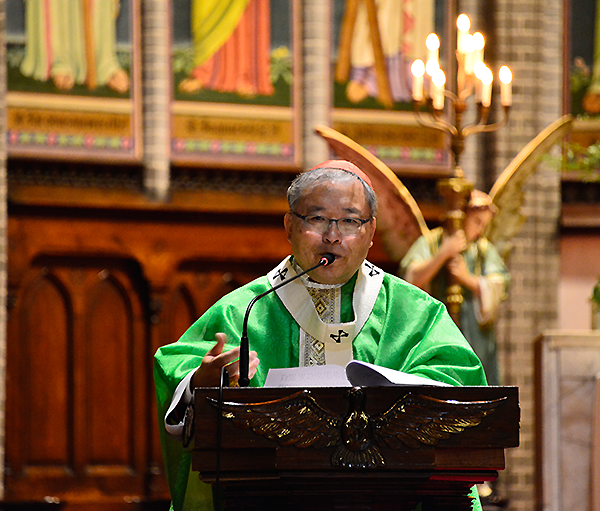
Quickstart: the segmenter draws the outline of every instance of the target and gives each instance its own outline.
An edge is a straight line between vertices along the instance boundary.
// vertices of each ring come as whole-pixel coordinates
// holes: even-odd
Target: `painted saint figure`
[[[426,54],[425,42],[427,35],[434,31],[435,3],[431,0],[370,0],[364,1],[346,0],[346,10],[342,30],[351,30],[352,38],[348,40],[341,38],[338,59],[350,58],[350,70],[346,94],[350,101],[357,103],[370,96],[379,97],[381,80],[385,80],[393,101],[410,101],[412,96],[412,78],[410,67],[415,58],[424,59]],[[368,8],[376,11],[376,26],[372,26],[368,20]],[[385,63],[377,64],[378,53],[374,47],[380,43]],[[386,76],[376,76],[384,68]],[[344,48],[348,43],[351,48]]]
[[[186,79],[179,84],[179,91],[193,93],[205,89],[239,94],[243,96],[272,95],[274,91],[270,76],[270,52],[271,48],[270,25],[270,0],[236,0],[225,2],[218,0],[192,0],[192,35],[194,51],[194,68]]]
[[[119,64],[116,55],[116,28],[115,21],[118,15],[120,6],[119,0],[89,0],[85,2],[78,0],[26,0],[25,56],[20,69],[24,75],[42,81],[52,80],[55,86],[61,90],[69,90],[76,84],[85,84],[90,90],[105,85],[119,93],[124,93],[129,90],[130,82],[128,75]]]

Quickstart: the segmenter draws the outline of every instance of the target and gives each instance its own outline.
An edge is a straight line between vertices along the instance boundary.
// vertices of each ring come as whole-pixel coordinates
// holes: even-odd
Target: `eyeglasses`
[[[331,224],[335,223],[340,233],[345,236],[352,236],[358,234],[361,230],[362,226],[372,220],[372,217],[367,219],[356,218],[348,217],[349,218],[332,219],[319,215],[303,215],[299,214],[294,211],[291,211],[292,214],[303,220],[310,230],[319,234],[323,234],[331,228]]]

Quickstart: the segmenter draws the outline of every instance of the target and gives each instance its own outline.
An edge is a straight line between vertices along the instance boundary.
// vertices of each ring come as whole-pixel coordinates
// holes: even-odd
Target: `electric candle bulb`
[[[489,107],[491,103],[492,86],[493,76],[492,72],[487,66],[485,70],[482,74],[481,79],[482,84],[481,99],[482,106]]]
[[[512,73],[510,69],[506,66],[502,66],[499,70],[498,76],[501,83],[501,102],[503,106],[510,106],[512,102]]]
[[[472,75],[474,70],[474,57],[473,36],[470,34],[466,34],[463,38],[463,48],[465,55],[464,66],[464,70],[467,75]]]
[[[440,70],[439,63],[436,59],[430,59],[426,64],[425,68],[426,74],[430,77],[429,82],[429,96],[433,98],[435,87],[433,80],[433,76]]]
[[[439,61],[439,55],[440,41],[438,36],[434,33],[430,33],[426,39],[427,57],[427,61],[434,59],[435,61]]]
[[[475,62],[474,67],[474,74],[476,78],[475,83],[475,101],[480,103],[481,99],[482,78],[486,71],[487,67],[482,61],[478,61],[480,62]]]
[[[413,62],[411,68],[411,72],[413,76],[413,81],[412,92],[413,100],[418,102],[423,100],[423,77],[425,70],[425,66],[422,60],[418,59]]]
[[[436,72],[440,69],[439,65],[439,61],[436,59],[429,59],[426,64],[425,68],[428,76],[433,77]]]
[[[483,62],[484,58],[484,54],[485,40],[483,36],[480,32],[473,33],[472,39],[474,54],[474,66],[479,62]]]
[[[474,75],[480,80],[485,72],[486,72],[487,67],[483,62],[479,61],[474,64]]]
[[[463,32],[467,32],[470,28],[470,20],[469,18],[466,14],[462,13],[464,14],[459,15],[457,19],[457,29]]]
[[[446,78],[444,72],[439,68],[432,78],[433,89],[432,92],[433,108],[437,110],[442,110],[444,107],[444,89]]]
[[[457,51],[460,53],[465,53],[464,45],[463,40],[464,42],[464,37],[468,32],[470,28],[470,20],[466,14],[461,14],[457,19]]]

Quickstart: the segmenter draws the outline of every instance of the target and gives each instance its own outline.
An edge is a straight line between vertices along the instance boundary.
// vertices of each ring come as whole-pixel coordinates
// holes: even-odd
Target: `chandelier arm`
[[[482,123],[465,127],[463,130],[463,134],[465,137],[469,136],[473,134],[480,133],[493,132],[503,127],[507,124],[509,116],[508,113],[508,108],[504,107],[505,114],[502,120],[492,124],[482,124]]]
[[[458,102],[459,96],[450,90],[445,89],[444,92],[444,96],[450,99],[453,104],[455,104],[457,100]]]
[[[457,129],[451,124],[443,120],[438,119],[436,114],[429,114],[432,116],[425,117],[421,112],[419,108],[419,103],[414,102],[414,111],[416,119],[418,124],[424,127],[435,129],[443,132],[448,133],[453,136],[457,136]]]
[[[460,91],[459,95],[460,99],[465,100],[471,95],[474,89],[474,85],[472,80],[469,80],[467,84],[462,91]]]
[[[481,103],[477,103],[478,115],[478,121],[476,124],[480,125],[484,125],[488,123],[487,122],[489,116],[490,108],[488,107],[483,107]]]
[[[483,131],[487,125],[486,124],[487,116],[481,117],[475,123],[467,125],[468,126],[463,127],[462,131],[463,137],[467,137],[473,134],[479,133]]]
[[[456,127],[451,124],[447,122],[442,120],[432,119],[427,120],[417,115],[417,121],[421,126],[438,130],[451,135],[455,137],[458,133]]]

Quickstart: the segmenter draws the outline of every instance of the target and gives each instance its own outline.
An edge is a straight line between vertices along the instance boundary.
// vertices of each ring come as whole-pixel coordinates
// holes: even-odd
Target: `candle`
[[[486,107],[490,107],[491,101],[492,87],[493,75],[490,69],[486,67],[485,71],[483,72],[481,78],[482,85],[481,96],[481,100],[482,106]]]
[[[429,77],[432,77],[439,68],[439,53],[440,41],[437,35],[431,32],[426,39],[427,54],[427,58],[426,62],[425,69]]]
[[[461,14],[457,19],[457,53],[465,53],[464,44],[464,37],[468,32],[470,28],[470,20],[466,14]]]
[[[473,33],[472,39],[474,54],[474,66],[479,62],[483,62],[484,58],[484,54],[485,40],[483,36],[480,32]]]
[[[432,79],[435,74],[440,70],[439,61],[435,59],[431,59],[427,61],[425,68],[426,73],[430,77],[429,82],[429,96],[433,98],[434,90],[435,86]]]
[[[474,73],[474,59],[473,40],[473,36],[470,34],[466,34],[463,38],[463,48],[465,53],[464,68],[465,73],[470,76]]]
[[[426,62],[430,62],[428,61],[431,60],[439,61],[439,55],[440,41],[438,36],[434,33],[430,33],[426,39],[427,57]]]
[[[432,78],[432,92],[433,108],[437,110],[442,110],[444,107],[444,87],[446,79],[444,72],[439,68]]]
[[[414,101],[419,102],[423,100],[423,77],[425,70],[425,66],[422,60],[418,59],[413,62],[411,68],[411,72],[413,76],[412,95]]]
[[[425,67],[427,75],[431,77],[440,69],[439,62],[438,60],[434,59],[429,59],[426,64],[426,67]]]
[[[502,66],[499,71],[499,79],[501,83],[501,102],[503,106],[507,107],[511,105],[512,101],[512,73],[510,69],[506,66]]]
[[[485,73],[487,68],[485,64],[481,61],[474,63],[475,86],[475,102],[481,102],[482,77]]]

